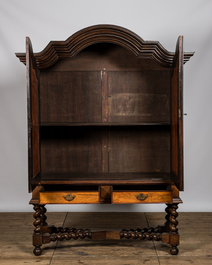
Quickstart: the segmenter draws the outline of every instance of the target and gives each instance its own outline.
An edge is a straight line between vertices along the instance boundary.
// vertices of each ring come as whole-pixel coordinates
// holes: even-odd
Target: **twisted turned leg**
[[[178,208],[178,204],[171,204],[169,208],[169,220],[170,238],[170,243],[171,247],[170,252],[172,255],[177,255],[179,251],[177,247],[179,244],[179,237],[177,225],[178,225],[178,221],[176,219],[178,216],[177,210]]]
[[[41,226],[48,226],[47,222],[46,221],[47,218],[45,214],[47,210],[46,211],[45,205],[41,205],[40,207],[41,211],[40,215],[41,221]]]
[[[170,211],[171,205],[169,204],[165,204],[168,206],[165,208],[166,216],[165,215],[166,222],[163,224],[166,225],[164,226],[168,228],[168,232],[169,230],[169,226],[170,222],[169,217],[170,219]]]
[[[35,227],[33,235],[33,244],[35,247],[33,253],[37,256],[41,255],[42,251],[41,249],[42,241],[42,225],[45,221],[45,216],[44,209],[45,207],[43,206],[42,208],[41,206],[36,204],[33,208],[35,210],[35,214],[34,212],[33,216],[35,219],[34,223],[33,224]]]
[[[35,204],[33,208],[36,212],[32,215],[35,219],[33,224],[35,227],[33,235],[34,255],[38,256],[42,254],[42,250],[41,248],[42,244],[50,243],[51,241],[75,239],[80,238],[82,239],[86,237],[88,238],[95,239],[100,238],[104,239],[108,238],[117,239],[120,235],[120,239],[123,238],[143,239],[161,241],[164,243],[169,243],[171,246],[170,253],[173,255],[177,255],[179,251],[177,247],[179,244],[179,240],[178,227],[177,229],[178,221],[175,219],[179,216],[177,212],[178,206],[177,202],[172,204],[168,204],[165,210],[167,214],[165,218],[167,220],[163,226],[159,226],[155,228],[133,229],[128,230],[124,229],[118,235],[116,231],[114,231],[114,234],[107,234],[107,232],[99,234],[89,230],[64,228],[60,227],[48,226],[46,220],[47,218],[45,214],[46,213],[46,209],[44,205]]]

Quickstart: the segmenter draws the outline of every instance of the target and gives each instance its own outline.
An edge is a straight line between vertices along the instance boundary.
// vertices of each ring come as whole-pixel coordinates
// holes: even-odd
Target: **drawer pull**
[[[148,197],[148,194],[144,195],[146,194],[141,193],[137,195],[135,195],[138,200],[143,201]]]
[[[67,194],[68,195],[63,195],[63,198],[68,201],[72,201],[76,196],[75,195]]]

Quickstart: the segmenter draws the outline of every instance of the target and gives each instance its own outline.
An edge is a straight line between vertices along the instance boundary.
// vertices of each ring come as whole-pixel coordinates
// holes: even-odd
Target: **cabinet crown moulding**
[[[65,41],[51,41],[46,47],[43,51],[34,54],[36,61],[38,69],[44,69],[49,67],[56,63],[60,59],[77,56],[76,55],[85,48],[91,45],[99,43],[111,43],[119,45],[127,49],[133,53],[136,57],[141,58],[146,58],[151,59],[155,62],[164,67],[172,68],[175,63],[175,53],[167,51],[158,41],[145,41],[140,37],[136,34],[129,30],[122,27],[111,25],[97,25],[82,29],[71,36]],[[16,55],[22,63],[26,64],[26,53],[16,53]],[[193,56],[194,52],[184,52],[184,64]]]

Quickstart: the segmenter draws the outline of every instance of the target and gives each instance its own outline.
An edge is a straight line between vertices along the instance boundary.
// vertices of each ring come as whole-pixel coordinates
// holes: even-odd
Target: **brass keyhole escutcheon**
[[[148,195],[149,194],[145,194],[141,193],[137,195],[135,195],[138,200],[143,201],[146,199],[147,199]]]
[[[63,195],[63,198],[68,201],[72,201],[76,196],[75,195],[67,194],[68,195]]]

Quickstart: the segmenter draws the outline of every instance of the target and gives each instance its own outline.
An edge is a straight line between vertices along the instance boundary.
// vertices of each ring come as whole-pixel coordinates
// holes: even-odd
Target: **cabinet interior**
[[[138,59],[129,51],[122,47],[114,44],[100,43],[88,47],[81,51],[76,57],[60,60],[51,67],[40,71],[40,168],[41,180],[47,179],[51,180],[59,176],[67,180],[73,178],[81,180],[87,179],[100,180],[132,180],[145,178],[158,179],[171,177],[171,113],[170,109],[171,99],[171,74],[170,69],[158,65],[149,59]]]

